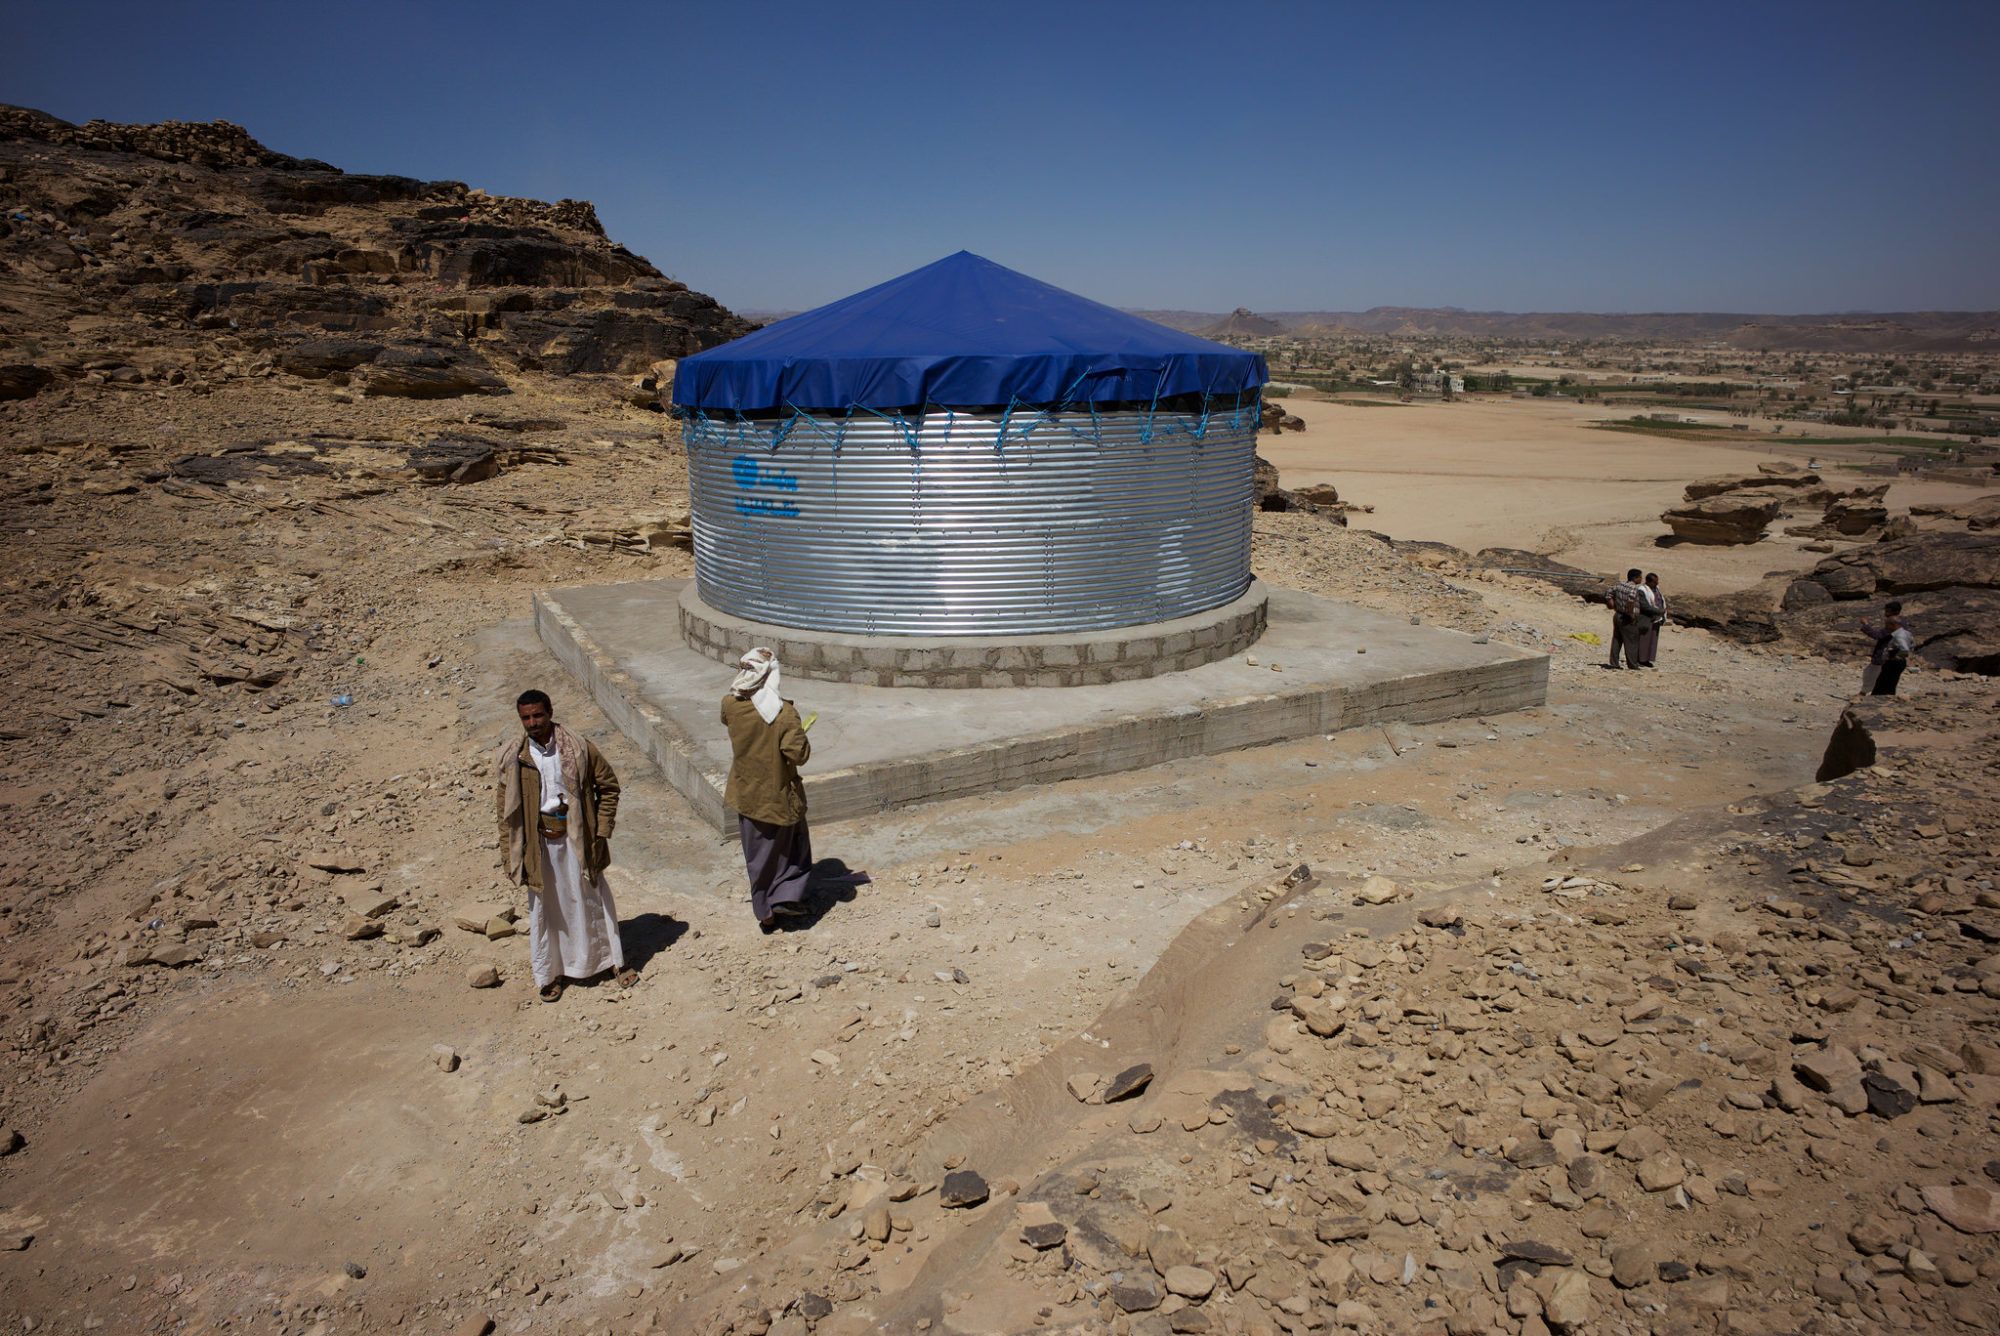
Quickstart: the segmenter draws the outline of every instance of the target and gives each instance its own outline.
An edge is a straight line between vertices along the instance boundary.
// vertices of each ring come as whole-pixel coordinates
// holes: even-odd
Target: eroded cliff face
[[[500,198],[455,182],[360,174],[273,152],[230,123],[75,126],[33,110],[0,106],[0,395],[17,399],[93,375],[124,384],[208,382],[239,375],[280,374],[354,384],[371,395],[435,397],[504,392],[510,373],[632,373],[737,337],[751,326],[607,237],[590,203]]]

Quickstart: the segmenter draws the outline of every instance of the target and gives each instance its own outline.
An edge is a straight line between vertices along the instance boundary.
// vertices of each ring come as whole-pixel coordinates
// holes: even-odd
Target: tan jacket
[[[540,891],[545,883],[541,840],[527,838],[541,804],[540,775],[524,736],[499,751],[500,778],[496,806],[502,866],[510,881]],[[621,789],[614,771],[593,744],[578,735],[583,747],[581,792],[570,795],[570,844],[579,854],[587,877],[596,878],[609,862],[608,842],[613,833]],[[508,783],[508,767],[519,782]]]
[[[806,794],[797,768],[809,761],[811,747],[794,702],[785,701],[774,723],[766,724],[752,703],[730,693],[722,699],[721,720],[729,732],[734,757],[724,796],[725,805],[742,815],[766,824],[789,826],[803,821],[806,814]]]

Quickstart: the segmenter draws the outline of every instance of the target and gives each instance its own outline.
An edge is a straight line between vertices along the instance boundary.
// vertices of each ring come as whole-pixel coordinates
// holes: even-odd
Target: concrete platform
[[[1257,667],[1241,657],[1141,680],[1101,685],[943,691],[787,680],[787,692],[806,714],[819,713],[807,775],[808,806],[815,820],[832,821],[922,802],[1153,766],[1175,760],[1395,720],[1426,722],[1533,707],[1546,703],[1547,656],[1281,589],[1270,589],[1265,634],[1252,651]],[[538,637],[708,823],[734,830],[721,798],[731,756],[718,705],[733,672],[689,648],[679,633],[679,598],[687,580],[635,582],[546,591],[533,598]]]

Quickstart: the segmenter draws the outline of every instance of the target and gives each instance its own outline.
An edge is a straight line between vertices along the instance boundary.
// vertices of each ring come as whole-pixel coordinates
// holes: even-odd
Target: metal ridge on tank
[[[1238,599],[1250,585],[1249,548],[1262,358],[1127,315],[965,253],[679,363],[673,396],[688,450],[697,590],[717,610],[777,625],[862,634],[996,636],[1111,629],[1190,616]]]

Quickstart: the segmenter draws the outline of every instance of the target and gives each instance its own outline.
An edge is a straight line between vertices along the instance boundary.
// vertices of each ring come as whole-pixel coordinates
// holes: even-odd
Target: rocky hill
[[[1285,327],[1278,322],[1253,312],[1246,308],[1238,307],[1229,315],[1199,331],[1205,337],[1216,338],[1277,335],[1285,332]]]
[[[95,121],[79,126],[24,108],[0,107],[0,398],[21,398],[73,379],[134,386],[156,383],[206,385],[234,376],[279,374],[354,383],[364,395],[431,398],[506,392],[510,372],[629,373],[739,336],[748,324],[608,238],[589,202],[505,199],[457,182],[347,173],[325,163],[277,154],[231,123],[124,125]]]

